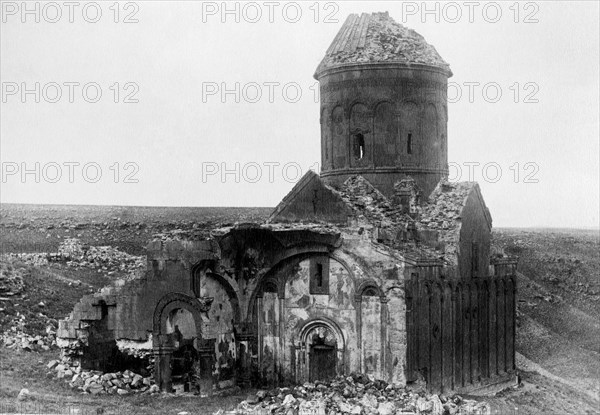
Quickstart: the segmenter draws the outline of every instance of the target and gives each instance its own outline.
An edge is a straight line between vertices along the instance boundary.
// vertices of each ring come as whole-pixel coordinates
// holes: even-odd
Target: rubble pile
[[[145,258],[142,256],[134,256],[121,251],[111,246],[92,246],[82,243],[78,238],[72,238],[64,241],[59,247],[58,254],[67,260],[67,265],[77,267],[98,268],[106,271],[113,272],[117,270],[127,272],[130,278],[134,278],[137,271],[145,266]]]
[[[401,206],[392,204],[383,194],[369,183],[366,179],[361,176],[352,176],[346,180],[339,191],[343,199],[367,219],[371,222],[380,223],[384,226],[391,226],[394,224],[399,224],[411,219],[402,214]]]
[[[430,200],[435,200],[435,203],[426,204],[423,208],[420,220],[421,224],[429,229],[444,230],[451,230],[458,227],[457,225],[461,218],[461,213],[465,200],[472,188],[474,184],[470,182],[466,182],[454,183],[445,181],[439,184],[430,196]]]
[[[54,360],[50,361],[47,366],[49,370],[48,375],[63,380],[68,383],[71,388],[80,390],[93,395],[104,394],[111,394],[126,395],[134,393],[156,393],[160,390],[151,377],[146,377],[128,370],[111,373],[104,373],[100,371],[93,371],[83,370],[79,365],[70,363],[70,359],[63,359],[62,361]]]
[[[100,272],[104,271],[111,275],[115,274],[118,271],[127,273],[125,280],[137,278],[139,270],[143,269],[145,265],[145,257],[131,255],[111,246],[91,246],[82,242],[77,238],[68,238],[61,243],[56,253],[15,253],[9,254],[11,257],[19,259],[30,265],[39,266],[43,266],[47,265],[51,262],[60,262],[74,268],[87,268],[96,269]]]
[[[236,415],[262,413],[285,414],[309,413],[316,414],[326,414],[383,415],[428,413],[434,415],[451,414],[490,414],[491,410],[488,403],[465,399],[457,395],[449,396],[428,394],[422,390],[418,391],[376,380],[369,376],[354,374],[347,377],[339,377],[329,382],[306,383],[292,388],[277,388],[271,391],[259,391],[240,403],[235,410]]]
[[[437,186],[430,196],[430,202],[423,206],[419,220],[419,228],[429,230],[438,231],[438,240],[443,245],[443,249],[445,253],[445,258],[450,259],[454,262],[456,261],[460,228],[462,210],[466,199],[475,184],[472,182],[463,182],[455,183],[446,181],[442,181]]]
[[[197,227],[195,223],[191,229],[178,229],[168,230],[158,233],[153,234],[153,240],[159,240],[163,242],[178,240],[203,241],[211,238],[211,230],[201,227]]]
[[[356,63],[385,62],[414,63],[434,66],[449,69],[449,65],[444,61],[433,46],[427,43],[422,35],[394,21],[387,13],[376,13],[366,16],[368,20],[364,43],[364,47],[344,48],[334,53],[327,54],[317,71],[341,64]],[[352,36],[361,36],[356,29]],[[362,43],[361,39],[356,43]],[[361,24],[358,21],[355,25]],[[348,39],[350,44],[352,39]]]
[[[30,351],[49,350],[53,347],[57,347],[56,336],[56,325],[49,319],[45,335],[32,335],[24,333],[25,325],[25,316],[21,314],[18,314],[11,324],[13,324],[10,329],[2,333],[0,337],[1,343],[8,348],[19,348],[26,351]]]

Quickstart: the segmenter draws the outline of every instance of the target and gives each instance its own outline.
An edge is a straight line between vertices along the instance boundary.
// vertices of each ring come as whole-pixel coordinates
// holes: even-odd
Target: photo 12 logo
[[[222,82],[208,81],[201,84],[202,89],[201,94],[203,103],[218,102],[225,104],[230,103],[250,103],[248,104],[281,102],[290,103],[297,103],[303,98],[311,99],[315,103],[319,103],[319,83],[315,82],[304,86],[297,82],[291,81],[287,82],[273,81],[251,82]]]
[[[2,23],[47,23],[51,24],[84,22],[93,24],[106,20],[116,23],[139,23],[138,13],[140,9],[138,2],[81,2],[75,1],[55,2],[23,1],[19,2],[13,1],[2,1],[0,9]]]
[[[535,82],[514,82],[505,85],[492,81],[487,82],[471,81],[458,82],[450,81],[448,84],[447,100],[449,104],[452,104],[467,100],[470,104],[482,100],[488,103],[496,103],[504,99],[509,99],[516,103],[524,103],[528,104],[535,103],[539,103],[538,94],[540,90],[540,86]]]
[[[511,179],[514,183],[533,184],[539,183],[538,175],[540,168],[538,164],[534,162],[524,162],[526,163],[515,162],[510,165],[503,168],[501,164],[493,161],[483,163],[470,161],[460,163],[454,162],[448,162],[448,180],[451,182],[470,181],[468,182],[479,181],[487,183],[498,183],[503,177]]]
[[[2,183],[16,182],[23,183],[73,183],[82,181],[86,183],[97,183],[102,180],[104,173],[108,171],[105,180],[111,180],[115,183],[135,184],[140,182],[136,176],[140,170],[139,164],[132,162],[127,162],[123,163],[115,162],[103,168],[101,164],[93,161],[82,163],[72,161],[68,161],[60,163],[56,162],[48,162],[44,163],[36,162],[32,163],[7,161],[1,163],[1,179]]]
[[[73,103],[77,101],[83,101],[89,103],[99,103],[103,98],[111,101],[115,103],[139,103],[138,93],[140,89],[139,85],[134,82],[111,82],[104,86],[97,82],[47,82],[43,83],[37,82],[16,82],[8,81],[2,83],[1,89],[2,103],[14,102],[27,103],[38,103],[43,102],[53,104],[63,102]]]
[[[293,161],[283,163],[274,161],[252,162],[216,162],[210,161],[201,163],[201,182],[206,184],[210,181],[224,183],[245,183],[252,184],[263,182],[273,183],[277,181],[282,181],[293,184],[297,182],[309,169],[318,174],[322,171],[320,163],[316,162],[307,167],[303,167],[300,163]],[[536,162],[515,162],[503,167],[500,163],[492,161],[483,163],[466,161],[461,163],[455,162],[449,162],[446,169],[448,173],[447,179],[451,182],[467,181],[472,182],[477,181],[487,183],[497,183],[504,178],[516,183],[529,184],[539,183],[538,175],[540,168]]]
[[[202,1],[202,23],[216,22],[225,23],[273,23],[278,22],[297,23],[303,20],[310,21],[316,23],[339,23],[338,15],[339,9],[339,5],[335,2],[279,2],[275,1],[257,2],[221,1],[223,2]]]
[[[459,2],[453,1],[445,2],[433,1],[423,1],[417,2],[404,0],[401,4],[401,22],[405,24],[417,20],[422,23],[457,23],[461,22],[476,23],[482,22],[495,24],[503,20],[509,20],[515,23],[539,23],[540,5],[536,2],[501,2],[489,1],[485,2],[475,1],[467,1]]]

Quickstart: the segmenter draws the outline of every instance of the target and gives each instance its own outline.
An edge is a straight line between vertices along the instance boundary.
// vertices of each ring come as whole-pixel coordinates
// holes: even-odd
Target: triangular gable
[[[324,184],[320,177],[314,172],[309,170],[283,199],[275,209],[269,218],[269,222],[325,222],[337,224],[346,223],[348,217],[353,214],[351,210],[338,193],[333,190]]]
[[[472,197],[476,199],[483,215],[490,230],[492,227],[492,219],[491,214],[489,210],[486,205],[478,183],[474,183],[473,187],[470,193],[469,192],[469,197]],[[466,206],[466,200],[465,203]]]

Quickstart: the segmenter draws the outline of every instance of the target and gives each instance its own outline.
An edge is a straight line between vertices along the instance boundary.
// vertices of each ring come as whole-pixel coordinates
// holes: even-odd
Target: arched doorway
[[[318,326],[313,329],[307,337],[307,345],[309,356],[309,381],[313,382],[319,380],[328,380],[336,377],[337,355],[337,341],[334,334],[325,326]]]
[[[308,380],[312,382],[319,380],[327,380],[344,373],[345,361],[345,342],[341,331],[337,325],[327,319],[314,319],[305,324],[300,333],[301,347],[304,357],[298,361],[305,363],[301,373],[302,380]]]
[[[202,314],[208,312],[212,303],[213,298],[195,298],[179,293],[171,293],[164,296],[158,303],[155,309],[153,321],[153,345],[155,357],[155,380],[161,391],[173,392],[173,382],[178,383],[191,382],[194,374],[204,374],[210,377],[212,363],[210,357],[202,359],[202,352],[206,347],[205,342],[202,338]],[[198,380],[194,383],[198,386]]]
[[[166,321],[166,334],[173,336],[173,342],[172,369],[171,378],[173,384],[182,385],[185,391],[190,391],[190,383],[194,382],[195,371],[201,373],[205,373],[206,369],[200,372],[196,366],[199,362],[198,345],[200,334],[197,332],[193,314],[187,308],[178,308],[170,312]]]

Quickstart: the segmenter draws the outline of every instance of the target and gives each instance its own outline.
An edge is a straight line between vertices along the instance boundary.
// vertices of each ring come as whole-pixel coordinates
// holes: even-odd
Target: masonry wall
[[[400,65],[357,65],[347,68],[329,71],[320,77],[321,109],[321,133],[322,177],[331,184],[339,184],[352,174],[360,174],[386,195],[391,196],[395,182],[408,175],[414,178],[427,196],[435,187],[440,178],[447,173],[447,73],[442,70],[424,67],[407,68]],[[357,156],[359,142],[364,141],[364,153],[362,157]]]
[[[298,248],[276,252],[261,250],[256,271],[250,272],[245,255],[258,253],[254,246],[255,234],[249,233],[239,240],[225,239],[218,253],[209,245],[167,243],[150,250],[147,274],[145,278],[131,282],[120,289],[107,290],[102,295],[86,297],[76,306],[71,319],[62,321],[60,335],[66,339],[92,333],[101,342],[94,342],[95,347],[119,339],[146,341],[153,332],[153,320],[157,306],[164,297],[173,294],[212,299],[212,303],[204,317],[182,303],[180,307],[192,313],[180,313],[179,305],[172,309],[175,314],[166,324],[166,334],[172,333],[175,324],[180,324],[184,340],[195,336],[194,345],[213,356],[212,381],[216,387],[230,386],[239,373],[243,382],[273,384],[301,382],[325,376],[363,372],[379,378],[401,383],[405,380],[406,358],[406,338],[404,288],[396,268],[398,260],[388,248],[371,243],[368,234],[345,234],[340,248],[329,251],[318,245],[305,247],[306,253],[291,255],[284,252],[298,252]],[[326,374],[320,373],[312,351],[318,349],[318,353],[334,353],[334,360],[322,354],[323,362],[336,362]],[[311,279],[315,274],[317,264],[322,264],[323,287],[311,288]],[[233,275],[228,271],[241,257],[246,266]],[[263,234],[262,243],[271,244]],[[194,334],[194,322],[199,327]]]
[[[312,362],[311,337],[322,330],[329,343],[337,352],[326,361],[335,360],[335,374],[348,374],[355,371],[370,374],[378,378],[400,383],[405,381],[406,347],[405,305],[403,283],[398,277],[394,259],[385,252],[377,252],[370,243],[360,239],[348,243],[328,256],[307,257],[290,259],[272,277],[275,282],[284,285],[259,294],[254,307],[255,319],[258,330],[258,345],[260,373],[264,381],[272,383],[304,382],[314,380],[316,370]],[[328,261],[327,293],[311,293],[311,261]]]

